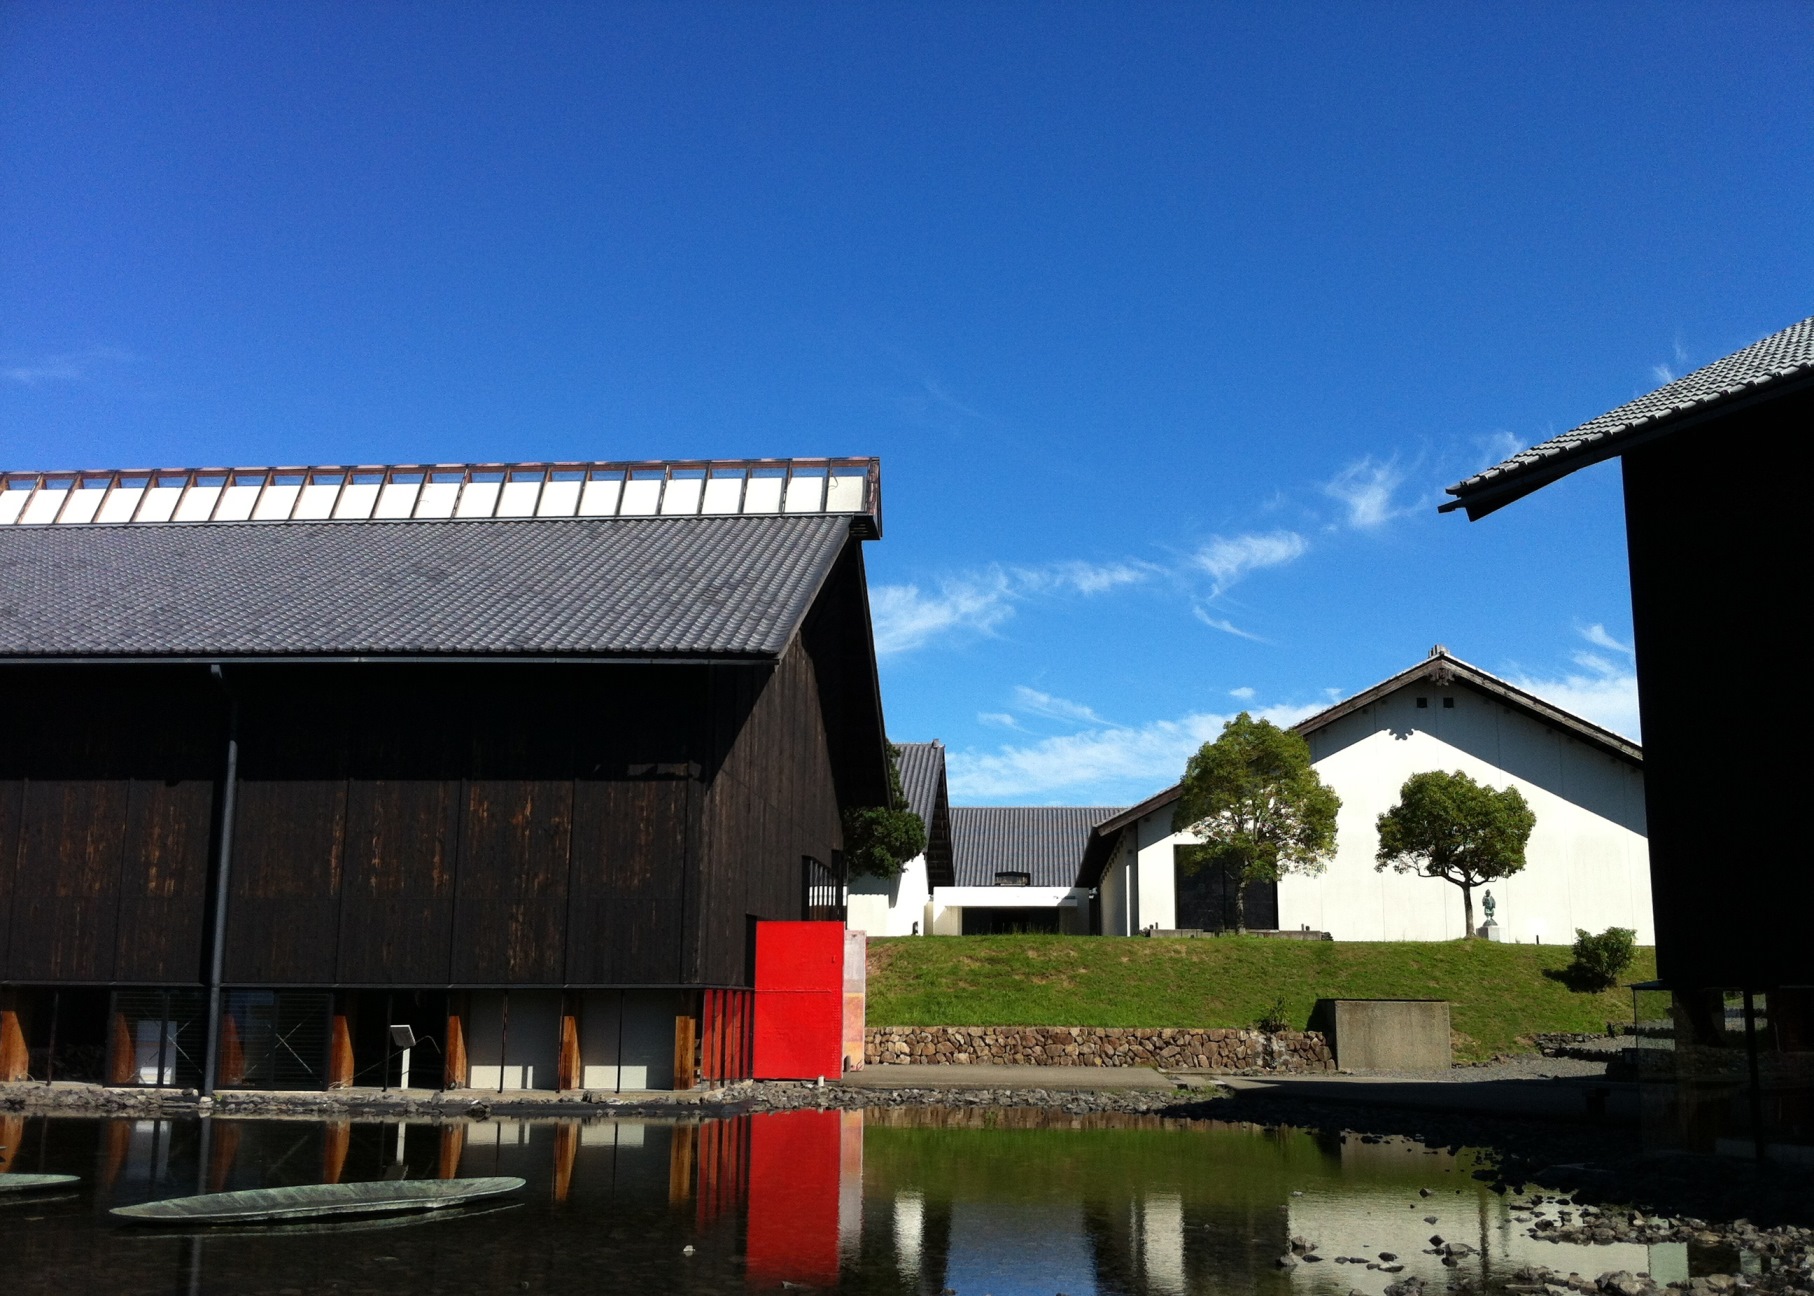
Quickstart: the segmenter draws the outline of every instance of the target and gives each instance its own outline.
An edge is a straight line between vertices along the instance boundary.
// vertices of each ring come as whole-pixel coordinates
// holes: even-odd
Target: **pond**
[[[1619,1267],[1666,1280],[1688,1276],[1682,1245],[1569,1247],[1526,1237],[1528,1208],[1474,1178],[1475,1155],[1428,1150],[1414,1143],[1245,1125],[1022,1111],[892,1109],[755,1114],[709,1121],[496,1119],[458,1124],[281,1120],[130,1120],[0,1117],[0,1170],[80,1174],[75,1191],[0,1196],[0,1243],[9,1293],[453,1293],[746,1292],[804,1288],[852,1293],[982,1296],[1237,1292],[1311,1296],[1381,1293],[1392,1280],[1416,1273],[1439,1289],[1464,1277],[1491,1291],[1527,1262],[1593,1275]],[[516,1198],[454,1212],[377,1221],[176,1234],[114,1223],[109,1207],[203,1191],[325,1182],[502,1174],[529,1181]],[[1475,1248],[1453,1268],[1428,1252],[1432,1235]],[[1294,1236],[1317,1243],[1321,1260],[1279,1265]],[[1393,1252],[1403,1273],[1365,1267]]]

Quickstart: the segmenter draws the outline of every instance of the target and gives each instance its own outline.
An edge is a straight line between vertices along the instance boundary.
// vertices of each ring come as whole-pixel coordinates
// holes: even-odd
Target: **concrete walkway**
[[[1581,1121],[1619,1125],[1636,1125],[1640,1116],[1636,1084],[1592,1078],[1553,1078],[1456,1080],[1452,1072],[1437,1080],[1355,1075],[1285,1076],[1219,1076],[1214,1081],[1239,1093],[1328,1102],[1502,1116]]]
[[[846,1087],[880,1089],[1042,1089],[1063,1091],[1174,1090],[1180,1087],[1206,1087],[1215,1082],[1208,1077],[1172,1078],[1148,1067],[1108,1067],[870,1064],[861,1070],[844,1074],[836,1083]]]

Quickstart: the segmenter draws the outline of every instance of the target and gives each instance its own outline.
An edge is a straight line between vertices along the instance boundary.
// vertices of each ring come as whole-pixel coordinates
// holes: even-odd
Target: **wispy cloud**
[[[1248,685],[1228,690],[1230,696],[1242,701],[1251,701],[1256,695],[1256,690]]]
[[[954,633],[989,635],[1015,615],[1018,604],[1037,596],[1094,596],[1151,579],[1160,569],[1131,561],[1096,564],[1073,560],[1038,566],[989,566],[942,579],[931,592],[915,584],[879,585],[871,588],[871,612],[878,654],[888,656],[917,649],[938,638]]]
[[[1020,722],[1012,714],[1000,712],[984,712],[977,715],[978,722],[986,726],[1018,730],[1022,729]]]
[[[1214,594],[1219,594],[1252,572],[1293,562],[1310,550],[1309,541],[1299,533],[1288,529],[1261,533],[1249,533],[1231,537],[1215,536],[1199,548],[1190,560],[1194,566],[1210,575],[1214,583]]]
[[[1345,522],[1348,526],[1363,530],[1376,528],[1409,511],[1395,504],[1394,495],[1405,479],[1396,459],[1378,461],[1369,456],[1349,464],[1322,487],[1324,494],[1340,502],[1346,510]]]
[[[1654,379],[1659,383],[1666,384],[1688,370],[1690,356],[1679,334],[1672,346],[1673,363],[1659,363],[1653,366],[1651,372]]]
[[[1140,725],[1102,725],[1029,743],[1005,745],[992,751],[957,750],[948,755],[952,795],[971,800],[999,800],[1014,798],[1113,801],[1143,796],[1180,778],[1187,760],[1203,743],[1215,739],[1230,716],[1208,713],[1193,713],[1174,719],[1158,720]],[[1255,714],[1283,725],[1293,724],[1322,708],[1314,706],[1268,708]]]
[[[95,347],[78,352],[44,356],[0,363],[0,380],[27,387],[80,381],[88,377],[100,366],[128,362],[135,358],[129,353],[115,348]]]
[[[1024,686],[1017,686],[1014,691],[1015,702],[1018,710],[1048,718],[1097,724],[1110,724],[1087,705]]]
[[[1192,612],[1198,620],[1215,630],[1237,637],[1259,643],[1269,643],[1264,638],[1237,626],[1227,619],[1215,616],[1202,605],[1195,605]]]
[[[1581,637],[1594,646],[1619,655],[1618,661],[1592,651],[1578,650],[1570,654],[1576,669],[1552,677],[1519,672],[1507,675],[1511,682],[1565,709],[1632,739],[1642,738],[1633,652],[1631,646],[1616,639],[1599,623],[1578,628]]]

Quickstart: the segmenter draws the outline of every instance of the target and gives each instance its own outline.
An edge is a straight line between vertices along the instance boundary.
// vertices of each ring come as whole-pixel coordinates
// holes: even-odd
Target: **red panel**
[[[750,1119],[747,1277],[752,1285],[773,1287],[785,1282],[820,1287],[835,1287],[839,1276],[839,1220],[842,1135],[841,1113],[834,1110],[755,1114]],[[759,996],[758,1005],[770,996]]]
[[[812,1079],[823,1076],[835,1079],[843,1072],[843,994],[836,989],[818,992],[761,991],[756,995],[754,1076],[759,1079]]]
[[[764,921],[757,924],[756,990],[760,991],[841,991],[844,973],[845,929],[841,922],[780,922]]]

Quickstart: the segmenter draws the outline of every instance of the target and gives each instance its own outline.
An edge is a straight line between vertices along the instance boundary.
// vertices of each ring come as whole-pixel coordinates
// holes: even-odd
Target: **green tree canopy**
[[[1401,787],[1399,803],[1378,817],[1377,871],[1389,868],[1447,881],[1462,889],[1466,938],[1474,938],[1472,888],[1519,872],[1525,865],[1525,848],[1537,818],[1515,786],[1499,790],[1478,783],[1463,773],[1432,771],[1412,775]]]
[[[1308,746],[1301,736],[1243,712],[1227,723],[1216,741],[1204,744],[1188,763],[1173,820],[1174,831],[1193,833],[1199,844],[1181,852],[1186,868],[1221,867],[1235,887],[1237,931],[1245,931],[1245,886],[1254,881],[1276,881],[1286,873],[1320,873],[1334,850],[1339,799],[1313,770]]]
[[[848,809],[843,814],[846,864],[851,876],[865,875],[889,879],[898,877],[906,863],[926,849],[926,828],[920,816],[907,807],[899,770],[900,747],[891,745],[889,749],[890,805],[881,807],[860,807]]]

